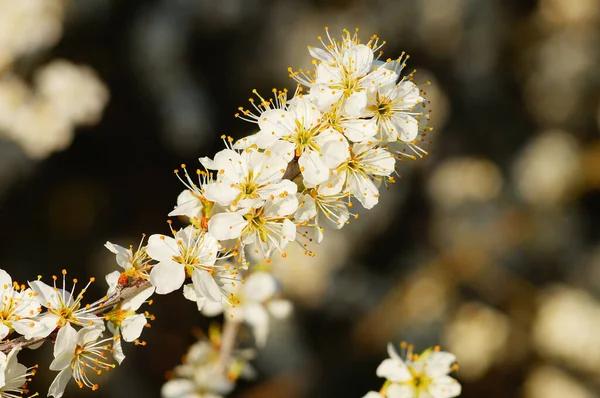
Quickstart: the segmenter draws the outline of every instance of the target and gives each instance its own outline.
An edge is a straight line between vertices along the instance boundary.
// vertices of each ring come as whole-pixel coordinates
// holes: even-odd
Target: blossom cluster
[[[100,374],[115,367],[110,357],[120,364],[125,357],[122,347],[122,341],[144,344],[138,340],[144,327],[153,316],[146,312],[135,313],[154,292],[154,287],[146,286],[135,294],[112,305],[116,292],[111,273],[107,278],[109,288],[106,296],[90,304],[83,304],[84,295],[95,278],[90,278],[85,287],[75,294],[78,280],[74,278],[72,288],[67,287],[66,270],[62,270],[62,283],[57,286],[58,276],[53,276],[53,286],[38,280],[28,282],[28,286],[14,281],[6,271],[0,269],[0,337],[6,347],[13,347],[7,357],[3,352],[5,363],[0,357],[0,382],[5,379],[5,385],[0,388],[0,397],[26,393],[26,382],[35,372],[35,368],[27,368],[17,362],[16,355],[21,346],[15,343],[19,341],[30,348],[38,348],[47,339],[55,339],[54,359],[48,368],[59,372],[49,389],[48,396],[61,397],[71,377],[80,388],[87,387],[95,390],[99,386],[90,379],[89,374]],[[127,267],[140,269],[138,259],[130,250],[111,244],[109,248],[117,252],[118,260]],[[111,337],[102,338],[107,329]],[[125,260],[125,253],[130,253],[129,260]]]

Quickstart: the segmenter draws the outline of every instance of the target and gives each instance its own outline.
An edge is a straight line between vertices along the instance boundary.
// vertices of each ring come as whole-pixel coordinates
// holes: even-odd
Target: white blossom
[[[125,356],[123,352],[121,339],[127,342],[134,342],[139,338],[144,328],[147,324],[147,318],[153,319],[153,317],[147,313],[135,313],[149,298],[154,292],[155,288],[152,286],[140,292],[131,298],[121,302],[110,311],[106,313],[104,317],[107,322],[107,328],[114,336],[113,351],[113,356],[119,364],[124,360]]]
[[[37,366],[28,368],[17,361],[17,355],[20,350],[20,347],[13,347],[8,355],[7,355],[0,351],[0,398],[12,398],[21,397],[28,392],[27,387],[27,383],[31,380],[31,376],[35,375]]]
[[[352,146],[350,158],[339,166],[322,186],[320,190],[324,195],[331,195],[339,193],[340,191],[352,194],[366,209],[370,209],[378,203],[379,193],[378,187],[375,183],[380,183],[385,177],[389,176],[394,171],[395,163],[395,159],[394,155],[386,150],[371,143],[357,143]]]
[[[92,371],[93,373],[100,374],[115,367],[115,364],[109,363],[106,352],[110,352],[112,338],[98,340],[102,335],[102,329],[95,327],[82,328],[78,332],[67,322],[58,332],[54,349],[54,359],[50,365],[50,370],[59,371],[48,391],[48,395],[57,398],[62,397],[69,380],[73,377],[80,388],[86,387],[96,390],[99,386],[90,380],[86,372]]]
[[[0,270],[0,340],[5,338],[8,334],[14,331],[22,335],[27,339],[43,337],[50,333],[55,328],[50,328],[36,319],[41,310],[41,306],[34,296],[34,292],[30,289],[26,289],[24,285],[20,285],[12,280],[9,274],[5,270]]]
[[[315,188],[309,189],[307,193],[299,194],[299,206],[293,218],[301,225],[307,226],[314,220],[315,226],[320,227],[322,218],[325,217],[335,228],[340,229],[347,223],[350,217],[350,213],[345,200],[348,195],[340,193],[328,195],[323,192],[328,189],[326,184],[321,184]]]
[[[384,142],[392,142],[399,139],[403,142],[411,142],[417,138],[419,132],[420,124],[419,120],[423,114],[422,109],[416,109],[419,104],[423,103],[424,99],[418,86],[409,79],[403,78],[397,84],[396,81],[401,78],[394,72],[390,71],[392,78],[390,82],[384,85],[377,87],[369,92],[369,97],[367,106],[360,116],[363,117],[372,117],[378,128],[378,133],[377,137]]]
[[[246,245],[253,246],[255,250],[262,252],[266,258],[270,257],[274,250],[282,252],[286,245],[296,239],[296,226],[289,218],[296,210],[298,206],[298,200],[294,191],[285,196],[266,201],[263,207],[243,209],[237,211],[220,213],[212,216],[208,223],[208,231],[220,240],[237,240],[239,256],[244,259],[244,249]]]
[[[146,249],[149,256],[158,262],[152,269],[150,273],[150,281],[156,288],[156,294],[166,294],[178,289],[183,285],[186,276],[191,277],[193,283],[197,290],[203,292],[210,301],[221,301],[223,293],[220,287],[213,277],[217,259],[227,257],[227,255],[219,257],[220,244],[211,233],[195,229],[192,225],[178,231],[173,238],[162,235],[151,235]],[[234,277],[236,269],[227,269]]]
[[[78,326],[94,326],[103,328],[103,323],[102,319],[96,315],[106,298],[97,301],[92,304],[82,305],[82,299],[88,287],[95,279],[91,278],[87,285],[81,290],[77,296],[73,296],[77,282],[77,278],[73,280],[73,286],[71,291],[68,291],[66,285],[66,270],[62,270],[62,288],[57,288],[56,283],[57,277],[53,275],[54,286],[52,287],[40,281],[30,281],[29,284],[34,293],[34,296],[41,305],[48,310],[39,317],[39,321],[47,327],[47,335],[57,327],[61,327],[68,323],[71,323]]]
[[[143,239],[134,253],[132,245],[128,249],[116,244],[109,242],[104,243],[106,248],[116,255],[117,264],[124,270],[120,272],[116,271],[106,275],[106,280],[109,286],[107,295],[111,295],[116,289],[119,284],[126,284],[129,278],[136,279],[148,279],[150,266],[149,263],[149,258],[142,244]]]
[[[258,200],[265,200],[295,190],[295,184],[288,180],[282,180],[288,162],[281,156],[270,151],[260,152],[251,148],[247,148],[240,153],[231,149],[225,149],[217,153],[214,159],[209,162],[205,159],[201,159],[208,169],[218,170],[218,177],[215,183],[205,185],[205,197],[209,200],[224,206],[232,205],[233,209],[255,205]]]

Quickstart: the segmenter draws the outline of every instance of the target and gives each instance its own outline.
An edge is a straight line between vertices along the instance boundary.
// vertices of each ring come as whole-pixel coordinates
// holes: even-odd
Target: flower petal
[[[171,261],[162,261],[155,265],[150,272],[149,280],[156,288],[156,294],[167,294],[181,287],[185,279],[185,272],[183,266],[180,264],[170,260]]]

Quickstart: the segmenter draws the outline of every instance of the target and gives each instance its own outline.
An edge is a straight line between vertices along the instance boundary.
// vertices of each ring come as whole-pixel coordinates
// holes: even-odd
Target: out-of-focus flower
[[[292,306],[289,301],[281,299],[275,297],[279,290],[277,282],[271,273],[263,271],[256,271],[251,274],[244,283],[238,283],[232,288],[235,301],[232,307],[223,307],[223,305],[215,303],[209,303],[203,307],[202,313],[209,316],[213,316],[221,313],[225,309],[228,315],[234,320],[247,323],[251,327],[258,346],[264,346],[268,337],[270,322],[270,316],[277,318],[284,318],[288,317],[292,310]]]
[[[573,188],[577,186],[581,175],[577,140],[567,132],[552,130],[544,133],[534,138],[525,148],[516,161],[513,172],[516,186],[519,194],[526,201],[537,206],[548,207],[559,205],[567,199]]]
[[[462,304],[455,318],[449,326],[446,332],[446,340],[449,349],[461,359],[460,368],[461,378],[477,379],[485,374],[495,361],[502,359],[502,355],[508,342],[510,327],[508,317],[488,307],[475,303]]]
[[[555,367],[549,366],[543,366],[535,369],[529,374],[525,383],[524,392],[524,398],[562,398],[566,397],[573,398],[593,398],[597,396],[590,391],[574,378],[567,373]]]
[[[174,370],[174,378],[163,385],[161,392],[162,398],[220,398],[232,391],[238,378],[254,378],[254,370],[247,361],[254,355],[249,351],[233,351],[230,357],[226,359],[226,363],[222,363],[219,354],[220,335],[211,331],[209,340],[201,340],[190,347],[182,365],[177,366]]]
[[[492,200],[497,197],[501,190],[503,182],[501,173],[497,166],[487,159],[465,158],[456,158],[445,161],[437,167],[431,176],[428,186],[429,195],[438,206],[442,208],[449,208],[471,202],[484,202]]]
[[[62,26],[66,2],[59,0],[21,0],[17,1],[3,0],[0,3],[0,71],[20,56],[33,53],[41,49],[52,46],[60,39],[62,32]]]
[[[572,0],[568,2],[561,0],[542,0],[539,3],[537,16],[542,19],[542,21],[558,27],[562,27],[569,25],[580,27],[585,24],[597,22],[600,18],[600,4],[595,0]]]
[[[93,69],[86,66],[73,64],[65,60],[55,60],[36,71],[35,80],[36,90],[44,99],[50,103],[57,116],[67,121],[73,125],[88,125],[97,123],[108,100],[108,91]]]
[[[28,99],[30,95],[29,89],[23,80],[14,75],[8,75],[0,78],[0,135],[7,135],[7,130],[12,128],[18,110],[22,108]]]
[[[600,338],[597,333],[600,328],[600,303],[584,291],[564,287],[558,287],[546,292],[540,298],[539,311],[534,323],[533,334],[535,346],[540,354],[545,357],[553,358],[563,361],[571,366],[591,372],[599,373],[600,365]]]
[[[49,102],[34,97],[24,104],[15,115],[12,121],[12,126],[4,133],[21,146],[27,155],[33,158],[40,159],[47,157],[53,152],[65,149],[71,144],[73,137],[72,127],[68,121],[56,114],[55,110]]]

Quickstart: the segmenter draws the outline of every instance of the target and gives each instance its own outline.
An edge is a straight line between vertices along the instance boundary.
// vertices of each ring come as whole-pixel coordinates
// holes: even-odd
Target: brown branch
[[[224,371],[226,371],[227,365],[230,357],[235,345],[238,330],[241,323],[239,320],[225,317],[223,329],[221,336],[221,343],[219,349],[219,364]]]

